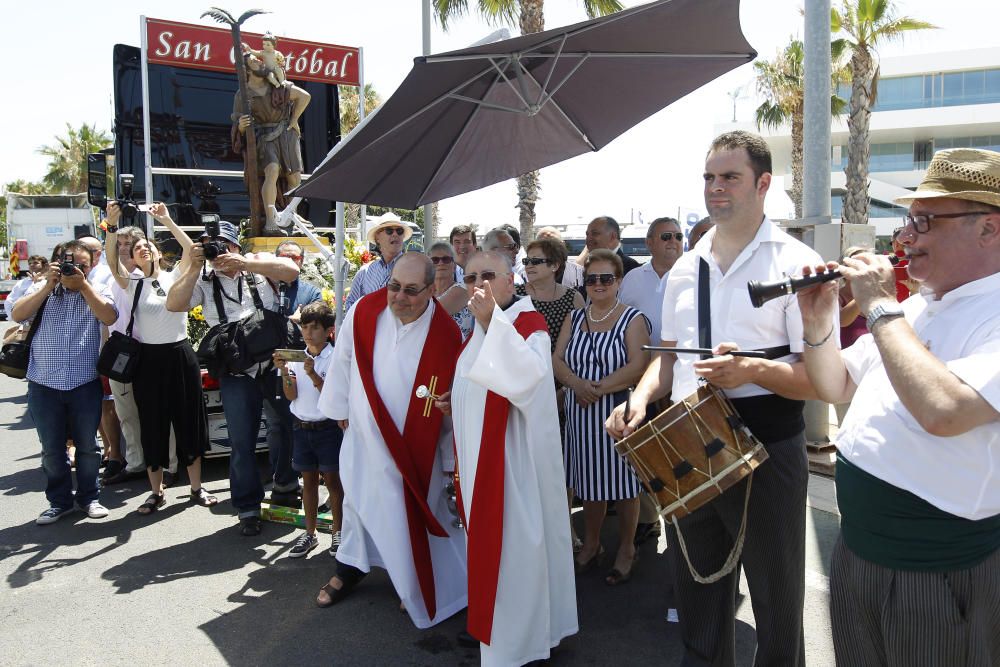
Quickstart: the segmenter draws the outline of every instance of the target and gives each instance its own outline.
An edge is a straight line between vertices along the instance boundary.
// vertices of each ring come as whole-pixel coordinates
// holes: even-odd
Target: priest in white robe
[[[490,252],[474,255],[467,264],[465,277],[475,276],[475,283],[469,286],[471,310],[477,321],[460,355],[450,398],[455,430],[460,504],[468,530],[469,592],[468,632],[481,642],[482,665],[518,665],[546,658],[561,639],[578,631],[572,550],[565,498],[565,478],[550,350],[550,341],[544,318],[534,308],[529,298],[516,299],[509,267],[502,257]]]
[[[407,612],[418,628],[430,627],[467,607],[465,535],[447,508],[446,486],[455,467],[450,422],[434,404],[433,397],[450,387],[462,336],[453,319],[430,296],[434,267],[427,256],[411,252],[398,260],[386,287],[361,299],[345,318],[337,335],[332,366],[319,399],[320,411],[346,428],[340,458],[340,474],[344,490],[342,543],[336,555],[337,573],[317,596],[317,605],[329,606],[342,600],[373,566],[385,568]]]

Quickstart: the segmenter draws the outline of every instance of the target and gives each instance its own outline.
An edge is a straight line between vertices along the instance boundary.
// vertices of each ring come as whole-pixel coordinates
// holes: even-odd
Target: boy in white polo
[[[334,330],[335,314],[325,302],[314,302],[302,308],[299,326],[307,346],[305,362],[287,362],[275,352],[274,361],[281,374],[283,391],[290,404],[293,421],[293,468],[302,474],[303,481],[302,498],[307,531],[294,544],[289,554],[293,558],[303,557],[319,544],[316,535],[319,479],[322,474],[330,496],[329,502],[334,532],[329,555],[334,556],[340,544],[343,491],[339,476],[339,459],[343,432],[334,420],[326,418],[319,410],[317,404],[333,355],[333,346],[329,343]]]

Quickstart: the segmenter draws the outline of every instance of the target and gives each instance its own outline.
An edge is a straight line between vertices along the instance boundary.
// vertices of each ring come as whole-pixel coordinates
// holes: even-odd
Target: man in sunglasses
[[[510,234],[505,229],[498,227],[488,232],[483,240],[482,246],[484,251],[492,251],[497,253],[508,261],[508,268],[513,278],[515,285],[524,284],[524,278],[516,271],[515,261],[519,247]]]
[[[893,664],[1000,664],[1000,440],[1000,152],[962,148],[936,152],[918,189],[895,202],[910,206],[899,236],[910,276],[921,283],[921,291],[899,304],[895,297],[895,271],[885,256],[862,254],[839,266],[872,332],[841,352],[827,335],[830,317],[838,308],[836,281],[799,293],[805,339],[824,342],[806,348],[806,370],[823,401],[852,403],[839,432],[836,482],[842,529],[831,563],[831,616],[837,665],[872,664],[876,656],[890,656]]]
[[[353,281],[345,303],[345,312],[349,311],[362,297],[386,286],[396,262],[404,252],[405,243],[412,237],[412,229],[392,212],[387,212],[375,220],[375,224],[367,232],[368,243],[376,243],[380,257],[360,268]]]
[[[482,664],[518,665],[548,657],[550,649],[578,629],[570,531],[566,516],[565,475],[562,460],[549,335],[545,320],[535,309],[530,298],[516,298],[507,256],[487,251],[471,258],[464,276],[476,325],[459,358],[450,407],[454,416],[457,457],[456,480],[468,529],[469,599],[468,633],[481,642]]]
[[[452,317],[430,297],[435,265],[422,253],[407,253],[395,263],[387,286],[360,299],[346,315],[338,333],[332,364],[317,403],[321,412],[345,429],[340,459],[340,474],[344,490],[341,546],[337,552],[337,572],[321,590],[316,601],[321,608],[340,602],[373,567],[385,567],[406,612],[418,628],[427,628],[455,614],[467,605],[465,535],[447,508],[446,484],[455,468],[450,421],[433,402],[450,388],[462,336]]]
[[[676,219],[669,217],[661,217],[652,222],[647,231],[645,242],[651,258],[649,262],[640,266],[623,278],[618,296],[618,300],[625,304],[636,308],[645,315],[652,325],[652,334],[651,339],[654,345],[658,341],[663,303],[663,289],[666,283],[668,273],[683,252],[684,236]]]

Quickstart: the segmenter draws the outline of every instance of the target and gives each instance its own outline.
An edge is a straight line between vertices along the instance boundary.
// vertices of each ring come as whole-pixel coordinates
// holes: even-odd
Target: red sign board
[[[236,73],[231,31],[227,29],[146,18],[147,56],[149,63]],[[275,48],[285,56],[286,77],[290,80],[298,80],[334,84],[359,85],[359,48],[350,47],[279,37]],[[261,49],[262,34],[241,32],[241,40],[254,49]]]

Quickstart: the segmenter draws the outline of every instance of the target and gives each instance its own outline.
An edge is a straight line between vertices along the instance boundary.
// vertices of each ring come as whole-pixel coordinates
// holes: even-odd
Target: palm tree
[[[341,132],[344,137],[360,122],[358,98],[359,88],[351,86],[338,86],[339,99]],[[366,115],[371,114],[382,102],[381,97],[374,88],[372,84],[365,84],[365,107]]]
[[[491,23],[513,25],[517,21],[522,35],[544,31],[543,0],[477,0],[479,13]],[[520,234],[523,245],[533,239],[535,219],[535,206],[540,188],[538,171],[533,171],[517,177],[517,186]],[[469,0],[433,0],[434,11],[442,28],[447,29],[447,23],[450,18],[461,16],[469,12]],[[623,6],[619,0],[582,0],[586,12],[589,18],[606,15],[622,10]]]
[[[88,184],[87,177],[87,155],[111,146],[112,140],[105,132],[97,130],[95,125],[82,124],[77,130],[67,123],[67,136],[56,137],[56,144],[43,146],[37,151],[50,158],[48,169],[43,181],[50,192],[57,193],[61,192],[72,193],[86,192]]]
[[[766,99],[756,110],[756,121],[758,128],[765,127],[775,129],[787,122],[791,122],[792,134],[792,168],[793,178],[792,197],[796,218],[802,218],[804,95],[804,46],[801,40],[793,39],[772,61],[758,60],[754,64],[757,76],[757,91]],[[831,58],[832,64],[831,89],[836,92],[838,85],[849,80],[849,68],[841,62],[846,46],[846,41],[839,39],[831,42]],[[833,92],[831,96],[831,112],[835,115],[842,114],[847,103]]]
[[[851,53],[850,66],[852,87],[848,120],[849,138],[843,213],[843,222],[868,224],[868,170],[870,153],[869,124],[871,109],[876,100],[879,71],[876,48],[880,43],[899,38],[907,31],[937,28],[932,24],[909,17],[897,17],[893,0],[843,0],[841,10],[831,10],[831,29],[834,34],[843,32]]]

